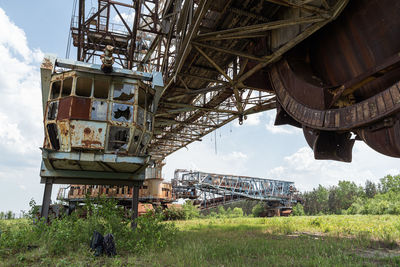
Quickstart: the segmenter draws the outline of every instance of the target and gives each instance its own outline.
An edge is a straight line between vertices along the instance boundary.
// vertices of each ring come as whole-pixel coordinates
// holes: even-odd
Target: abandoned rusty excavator
[[[237,118],[241,124],[250,114],[277,109],[275,125],[287,124],[303,129],[304,135],[316,158],[351,162],[353,146],[356,140],[361,140],[380,153],[393,157],[400,157],[400,21],[400,2],[393,0],[219,0],[98,0],[95,6],[90,6],[94,1],[75,0],[71,23],[70,40],[77,52],[77,61],[46,57],[42,65],[42,83],[45,138],[41,171],[42,183],[46,183],[42,213],[46,217],[52,183],[126,185],[134,187],[133,200],[137,204],[137,192],[144,179],[145,168],[151,165],[161,169],[163,158]]]

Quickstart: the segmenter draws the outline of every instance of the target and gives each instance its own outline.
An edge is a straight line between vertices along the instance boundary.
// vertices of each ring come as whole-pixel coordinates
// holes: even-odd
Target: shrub
[[[218,208],[218,212],[216,212],[212,211],[208,216],[208,217],[213,218],[233,218],[242,217],[244,213],[243,212],[242,208],[236,207],[232,209],[230,207],[226,209],[222,206],[219,206]]]
[[[185,212],[182,208],[174,207],[170,207],[170,208],[163,210],[163,211],[164,220],[183,220],[186,218],[185,213]]]
[[[135,232],[134,231],[135,243],[134,250],[138,252],[143,252],[149,249],[163,249],[168,243],[172,241],[177,232],[177,229],[174,224],[168,223],[163,223],[163,218],[162,214],[157,214],[147,213],[137,218],[137,228]]]
[[[187,202],[182,205],[182,211],[183,209],[185,219],[187,220],[196,218],[200,217],[199,209],[195,206],[193,205],[191,201],[185,201]]]
[[[299,203],[297,203],[294,207],[293,205],[292,211],[292,215],[295,216],[304,216],[305,214],[303,205]]]
[[[252,215],[255,217],[261,217],[265,211],[265,204],[261,202],[260,202],[254,206],[252,210]]]
[[[232,210],[232,217],[241,217],[243,216],[243,212],[242,208],[236,207]]]
[[[115,200],[98,199],[95,201],[87,201],[87,205],[82,209],[75,212],[68,216],[53,219],[48,225],[43,219],[35,224],[29,220],[20,220],[17,222],[9,225],[5,224],[0,224],[2,232],[0,239],[0,255],[14,255],[19,252],[28,250],[33,247],[39,246],[50,255],[59,255],[83,249],[88,248],[90,240],[95,230],[103,234],[112,233],[115,238],[117,251],[122,250],[127,251],[140,252],[144,249],[162,249],[174,236],[177,228],[172,224],[162,222],[162,214],[155,214],[149,213],[137,219],[137,230],[132,230],[129,224],[130,220],[124,214],[123,210],[115,205]]]
[[[221,217],[226,217],[227,213],[230,212],[230,209],[226,211],[224,207],[223,206],[219,206],[218,209],[217,213],[217,217],[223,218]]]

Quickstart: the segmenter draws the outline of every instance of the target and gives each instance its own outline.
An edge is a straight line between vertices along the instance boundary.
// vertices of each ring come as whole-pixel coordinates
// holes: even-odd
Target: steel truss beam
[[[278,180],[232,175],[209,173],[196,171],[176,170],[172,182],[175,187],[185,188],[188,191],[195,191],[199,194],[212,194],[214,199],[216,194],[218,196],[225,196],[227,195],[241,198],[265,201],[278,201],[284,206],[289,206],[298,200],[294,196],[296,189],[293,182]],[[205,195],[204,200],[207,198]]]
[[[172,34],[176,36],[177,55],[173,60],[173,71],[165,74],[166,86],[161,104],[160,112],[156,115],[159,122],[155,124],[157,129],[150,151],[153,157],[163,158],[172,153],[176,147],[183,147],[205,135],[237,118],[241,121],[247,115],[275,108],[275,98],[270,89],[246,86],[246,80],[264,67],[276,61],[288,50],[336,17],[346,4],[346,0],[338,0],[334,6],[328,7],[325,1],[321,1],[320,6],[298,1],[267,1],[279,7],[285,7],[298,9],[302,11],[301,16],[285,19],[274,19],[265,17],[241,8],[242,13],[228,1],[216,20],[212,28],[203,33],[201,29],[206,29],[202,26],[206,19],[205,8],[212,5],[207,1],[200,1],[191,18],[182,19],[183,14],[178,12],[177,22],[188,21],[186,31],[182,31],[182,25],[176,25],[179,30]],[[302,25],[298,34],[276,48],[269,48],[273,51],[261,56],[250,53],[242,49],[234,48],[238,42],[248,43],[247,38],[264,37],[270,32],[288,28],[298,27]],[[241,23],[233,25],[224,24],[226,28],[221,28],[219,22],[223,22],[225,11],[235,10],[236,16],[244,16],[248,18]],[[249,68],[245,67],[249,60],[258,63]],[[190,66],[199,69],[196,73],[190,70]],[[222,62],[220,58],[225,58],[229,60]],[[226,43],[217,43],[223,39]],[[201,87],[193,86],[202,83]]]
[[[254,76],[266,67],[280,59],[282,55],[325,25],[336,18],[349,0],[326,1],[290,0],[219,1],[203,0],[162,0],[112,1],[98,0],[99,4],[97,11],[85,18],[85,0],[79,0],[79,14],[77,23],[70,25],[75,44],[78,48],[78,58],[87,61],[99,57],[107,43],[115,46],[115,60],[123,67],[147,72],[162,71],[165,86],[155,118],[155,132],[148,152],[156,160],[161,160],[175,151],[236,119],[242,122],[248,115],[275,108],[276,100],[273,90],[261,81],[257,83]],[[123,24],[124,32],[113,32],[110,22],[110,10],[114,10]],[[130,9],[134,19],[130,25],[120,8]],[[103,28],[99,27],[100,16],[106,16],[107,25]],[[283,41],[271,42],[275,37],[284,35]],[[253,45],[264,44],[261,48]],[[127,41],[124,46],[121,38]]]

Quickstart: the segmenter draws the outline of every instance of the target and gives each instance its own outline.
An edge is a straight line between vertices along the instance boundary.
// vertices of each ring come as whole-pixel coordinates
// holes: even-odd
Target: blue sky
[[[34,198],[37,203],[41,203],[44,186],[40,184],[39,171],[41,156],[39,148],[43,142],[39,65],[44,53],[53,53],[60,57],[65,56],[73,0],[48,0],[34,1],[22,0],[18,1],[0,0],[0,148],[0,211],[12,210],[17,213],[21,210],[27,210],[30,198]],[[296,128],[283,126],[277,127],[273,126],[275,111],[270,111],[253,115],[241,126],[234,122],[203,138],[203,142],[196,142],[167,157],[163,173],[167,180],[172,179],[175,168],[182,168],[212,172],[236,174],[294,181],[299,190],[310,190],[319,184],[332,185],[343,179],[354,181],[358,184],[364,184],[366,179],[377,181],[386,174],[400,174],[400,160],[380,155],[361,142],[357,142],[353,151],[353,164],[330,161],[315,161],[311,150],[305,142],[302,132]],[[53,200],[58,189],[56,185],[53,190]],[[71,58],[75,58],[76,53],[72,49]]]

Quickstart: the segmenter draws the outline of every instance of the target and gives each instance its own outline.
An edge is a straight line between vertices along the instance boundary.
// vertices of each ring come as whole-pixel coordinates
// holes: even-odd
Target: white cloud
[[[18,27],[12,22],[10,20],[3,9],[0,8],[0,31],[1,29],[0,42],[1,46],[5,47],[9,51],[13,52],[23,57],[24,60],[31,62],[32,51],[28,48],[27,43],[26,37],[24,31]]]
[[[265,125],[267,131],[273,134],[293,134],[301,132],[301,129],[300,129],[296,127],[284,125],[276,126],[274,124],[275,119],[276,115],[276,110],[271,111],[267,112],[266,113],[267,118],[267,122]]]
[[[125,22],[129,25],[133,25],[133,24],[135,17],[135,12],[129,13],[130,14],[122,12],[121,15]],[[119,24],[123,24],[123,23],[120,16],[117,14],[116,14],[113,19],[113,23]]]
[[[42,192],[39,177],[39,171],[41,156],[39,148],[42,144],[43,140],[41,96],[39,67],[43,54],[39,49],[33,49],[29,48],[25,32],[11,21],[4,10],[0,8],[0,67],[0,119],[0,177],[1,197],[10,201],[0,201],[0,210],[12,210],[17,211],[28,208],[29,198],[34,197],[38,200]],[[29,188],[29,193],[25,192]]]
[[[181,149],[166,158],[166,164],[163,169],[164,178],[169,180],[173,175],[175,169],[182,169],[195,170],[214,173],[246,175],[247,171],[248,171],[246,167],[248,163],[248,155],[240,151],[234,151],[227,153],[216,153],[212,146],[203,141],[204,142],[196,142],[189,145],[187,149]]]
[[[230,153],[225,155],[222,155],[222,160],[226,161],[241,160],[245,160],[247,159],[247,155],[241,152],[234,151]]]
[[[364,142],[357,142],[353,150],[353,162],[349,163],[327,160],[315,160],[313,152],[309,147],[303,147],[293,154],[283,158],[283,165],[275,167],[268,172],[268,177],[277,178],[294,181],[298,189],[303,190],[310,190],[320,184],[327,186],[332,185],[336,185],[339,180],[346,180],[353,181],[357,184],[364,184],[367,179],[377,182],[382,177],[389,173],[396,174],[400,172],[396,169],[391,168],[397,165],[399,160],[394,158],[390,158],[380,154],[370,148]]]

